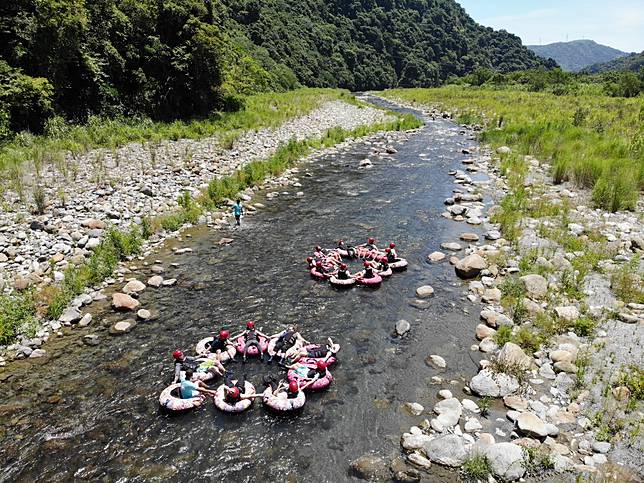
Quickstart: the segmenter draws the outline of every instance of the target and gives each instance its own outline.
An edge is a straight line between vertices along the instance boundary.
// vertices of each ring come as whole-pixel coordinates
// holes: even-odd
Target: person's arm
[[[264,333],[259,330],[256,331],[258,335],[263,337],[267,339],[271,338],[270,337]]]
[[[243,330],[243,331],[236,335],[230,337],[230,339],[235,340],[241,336],[246,335],[247,331],[245,330]]]
[[[318,380],[319,376],[320,375],[316,375],[316,377],[308,382],[304,385],[301,387],[299,387],[299,391],[303,391],[307,388],[313,384]]]

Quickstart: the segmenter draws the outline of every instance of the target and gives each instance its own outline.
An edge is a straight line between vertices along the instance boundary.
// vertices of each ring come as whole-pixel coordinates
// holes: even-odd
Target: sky
[[[521,37],[525,45],[544,44],[581,39],[590,39],[602,44],[628,52],[641,52],[644,48],[644,0],[508,0],[457,0],[474,20],[483,25],[499,29],[504,29]]]

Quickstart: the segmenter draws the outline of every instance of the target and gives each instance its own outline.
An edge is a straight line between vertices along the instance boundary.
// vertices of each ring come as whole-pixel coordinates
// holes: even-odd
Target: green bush
[[[488,476],[492,474],[492,470],[491,465],[487,457],[483,455],[471,455],[466,458],[461,467],[461,472],[466,479],[481,480],[487,480]]]
[[[10,344],[17,334],[21,327],[31,324],[35,319],[35,306],[32,292],[28,291],[23,293],[8,295],[0,295],[0,345]]]

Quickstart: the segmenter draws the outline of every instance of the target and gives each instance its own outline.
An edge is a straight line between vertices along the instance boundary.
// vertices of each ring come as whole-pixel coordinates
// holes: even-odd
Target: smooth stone
[[[441,244],[441,248],[452,251],[458,251],[462,250],[462,246],[460,244],[453,242],[446,242]]]
[[[592,450],[596,452],[597,453],[604,454],[608,453],[611,449],[612,445],[608,442],[603,442],[595,441],[592,445]]]
[[[163,282],[163,278],[159,275],[155,275],[151,277],[147,280],[147,285],[157,288],[161,286]]]
[[[127,282],[125,286],[123,287],[122,292],[129,295],[139,293],[145,290],[146,286],[145,284],[138,280],[132,280]]]
[[[418,403],[412,402],[406,402],[405,405],[406,409],[413,415],[417,416],[423,413],[424,409],[424,407]]]
[[[463,463],[467,456],[467,451],[462,437],[454,434],[445,434],[438,437],[428,442],[424,446],[424,450],[428,458],[433,462],[447,466],[454,467],[458,467]]]
[[[149,310],[145,309],[139,309],[137,312],[137,317],[142,320],[149,320],[151,317],[151,313]]]
[[[92,319],[92,314],[88,313],[85,313],[79,322],[78,325],[81,327],[86,327],[91,323]]]
[[[439,368],[445,368],[446,366],[446,362],[444,358],[438,355],[430,355],[428,359],[429,362],[435,366]]]
[[[440,390],[438,394],[442,399],[449,399],[453,398],[452,392],[446,389],[442,389],[444,390]]]
[[[94,334],[88,334],[83,337],[83,343],[84,343],[89,346],[95,346],[99,345],[100,341],[99,336]]]
[[[119,335],[124,334],[132,330],[136,326],[136,322],[133,320],[123,320],[125,321],[120,321],[114,324],[110,327],[109,332],[112,335]]]
[[[383,480],[389,472],[387,465],[382,458],[374,455],[363,455],[350,463],[350,468],[353,475],[360,479],[372,481],[372,480],[379,481]]]
[[[522,412],[517,419],[517,427],[525,434],[542,438],[548,435],[548,429],[545,423],[536,415],[530,412]]]
[[[477,254],[473,254],[468,256],[467,256],[460,260],[455,265],[455,272],[460,278],[467,279],[477,277],[482,271],[488,267],[487,263],[484,258]]]
[[[428,285],[423,285],[425,286],[418,287],[416,290],[416,295],[421,298],[425,298],[430,297],[434,294],[434,288]]]
[[[139,301],[126,294],[120,293],[114,293],[112,296],[112,306],[117,310],[128,310],[132,311],[137,309],[140,305]]]
[[[488,369],[484,369],[471,379],[469,386],[477,395],[481,396],[502,397],[515,392],[519,389],[519,383],[515,377],[504,373],[495,373]]]
[[[536,274],[531,274],[520,277],[520,278],[526,290],[528,295],[533,298],[539,299],[543,298],[547,294],[548,284],[547,280],[543,276]]]
[[[65,310],[58,320],[62,323],[73,323],[79,321],[82,317],[81,313],[77,307],[70,307]]]
[[[438,251],[434,251],[436,252],[433,252],[427,257],[429,261],[434,262],[438,262],[444,260],[447,256],[443,253]]]
[[[523,448],[517,444],[506,442],[502,442],[489,445],[482,446],[482,453],[488,458],[493,473],[496,477],[509,481],[516,480],[523,477],[526,471],[524,463],[525,454]]]

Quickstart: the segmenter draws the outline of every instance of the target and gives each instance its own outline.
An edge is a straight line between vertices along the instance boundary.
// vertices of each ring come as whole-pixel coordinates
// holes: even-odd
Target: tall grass
[[[593,189],[593,200],[597,206],[611,211],[635,209],[639,193],[644,187],[644,98],[624,99],[597,95],[557,96],[553,94],[454,86],[434,89],[396,89],[385,91],[385,96],[410,102],[455,110],[461,122],[478,122],[487,127],[482,134],[482,140],[495,146],[508,145],[521,154],[529,154],[550,162],[553,167],[552,175],[555,182],[570,180],[579,186]]]
[[[351,102],[356,102],[348,91],[337,89],[319,89],[304,88],[282,93],[264,93],[246,97],[243,108],[235,112],[216,112],[206,119],[168,123],[155,122],[145,118],[107,118],[91,117],[87,123],[82,125],[70,125],[60,118],[55,118],[49,121],[45,136],[34,136],[26,132],[18,135],[10,142],[0,146],[0,179],[11,179],[15,185],[25,169],[31,169],[39,173],[47,163],[56,165],[61,172],[67,172],[69,167],[64,155],[69,154],[73,156],[97,148],[106,148],[114,150],[120,146],[133,142],[150,142],[154,144],[165,139],[176,140],[184,138],[195,139],[213,136],[222,136],[222,141],[232,143],[243,131],[277,126],[292,118],[304,115],[330,100],[341,99]],[[28,161],[29,168],[23,166]]]

